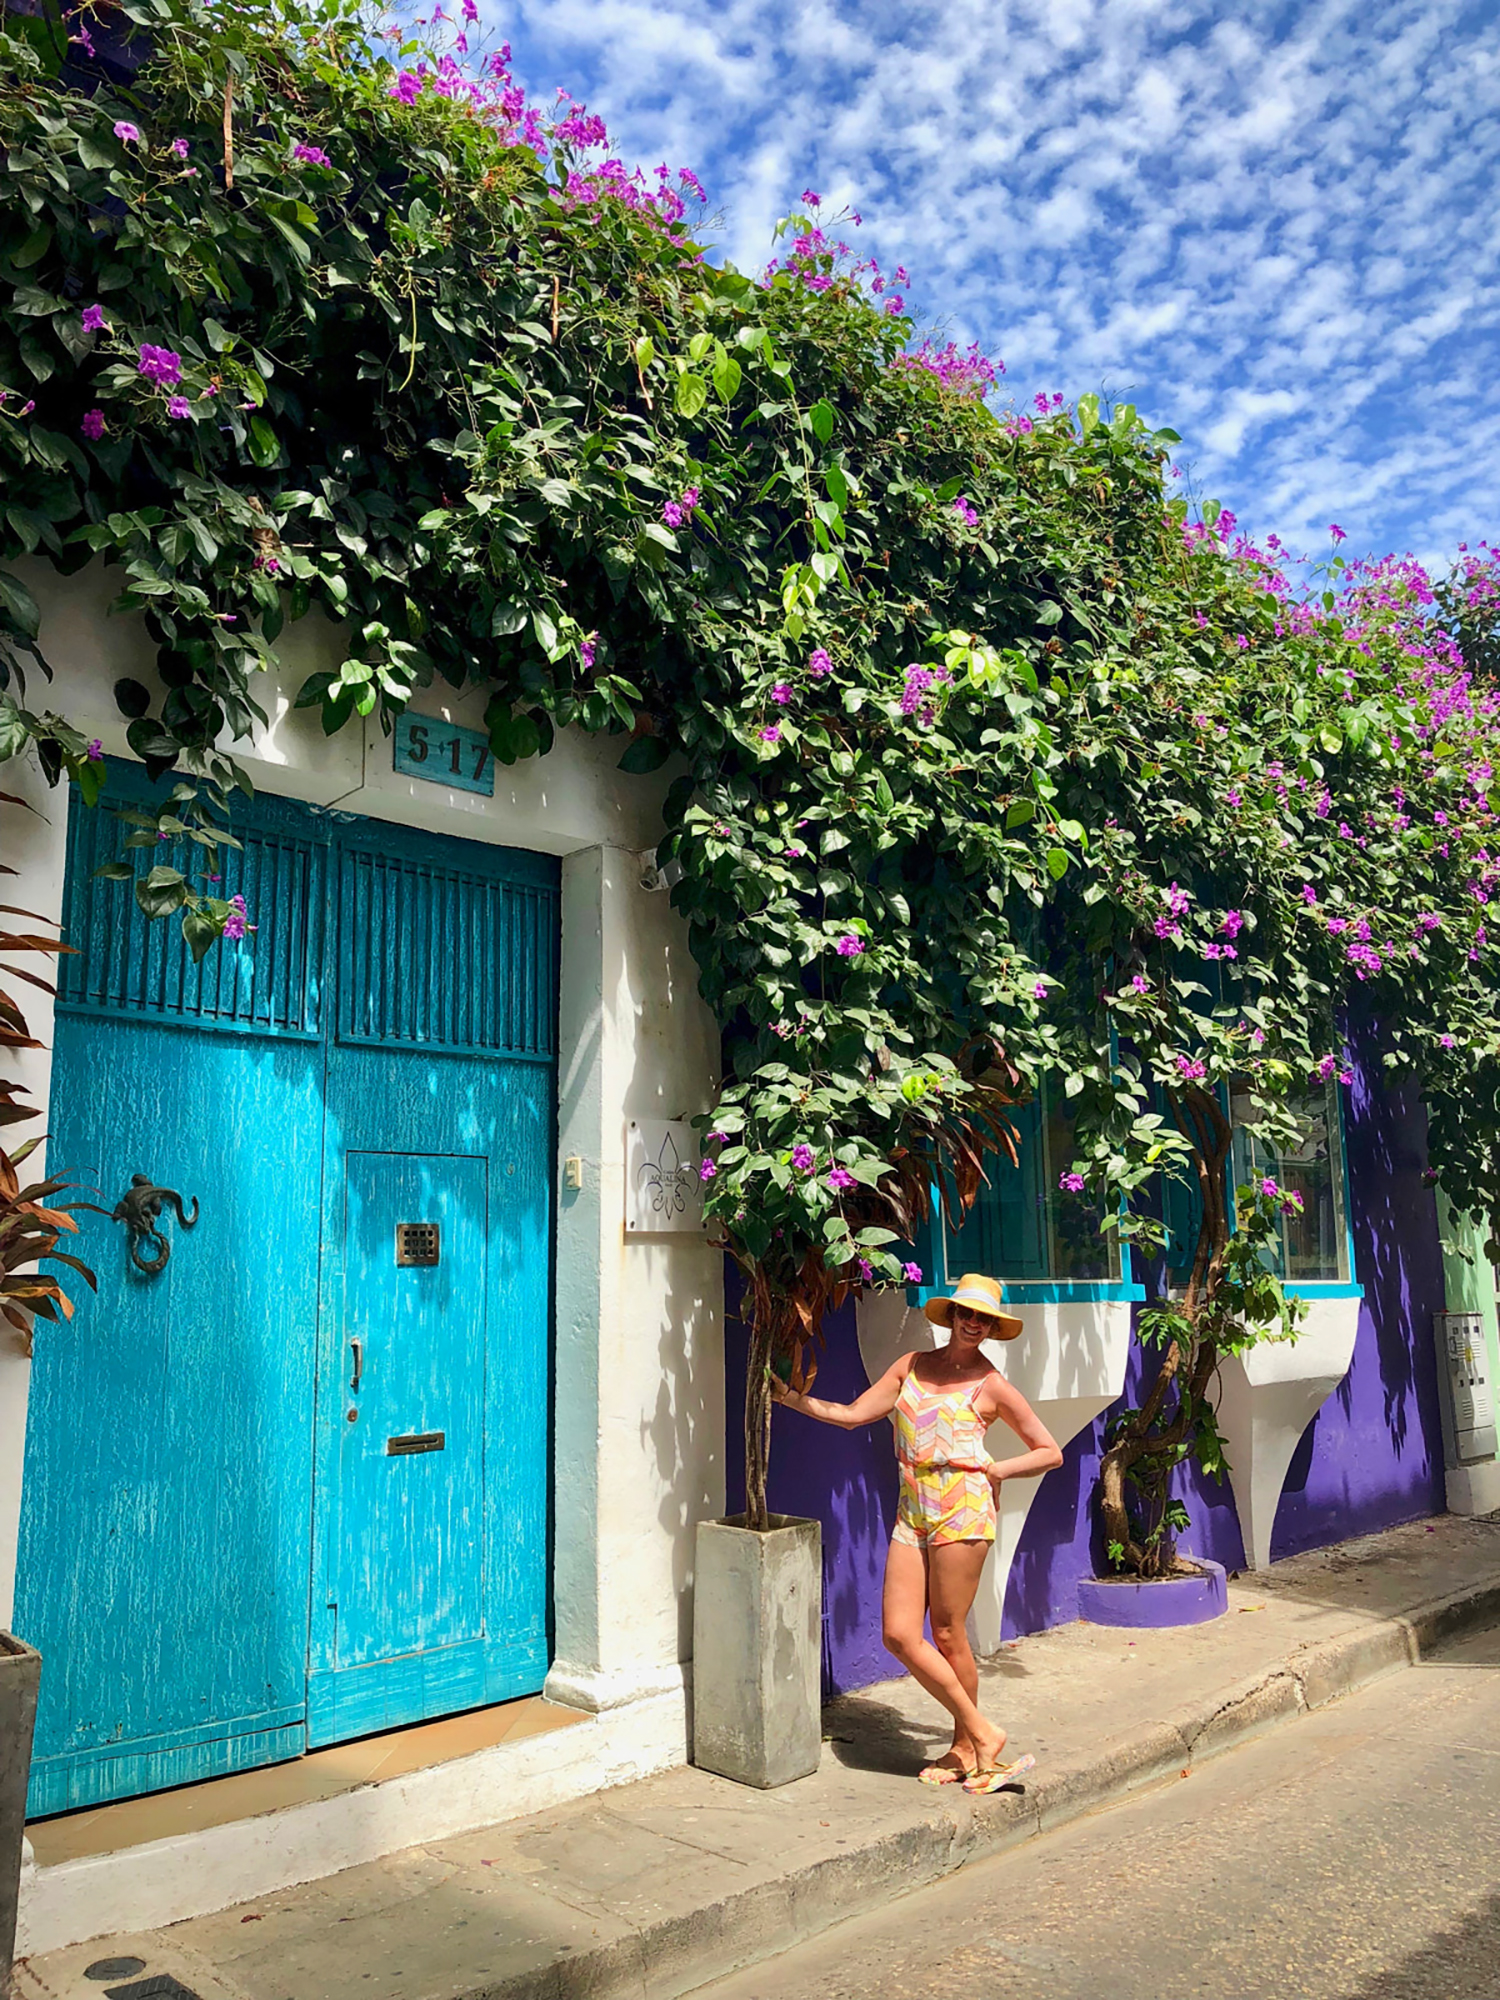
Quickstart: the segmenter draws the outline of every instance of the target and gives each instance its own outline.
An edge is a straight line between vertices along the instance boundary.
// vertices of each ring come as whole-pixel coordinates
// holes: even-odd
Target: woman
[[[1000,1760],[1006,1737],[977,1707],[978,1676],[965,1625],[986,1555],[995,1538],[996,1497],[1004,1480],[1037,1476],[1062,1464],[1062,1452],[1021,1394],[990,1364],[980,1344],[990,1338],[1013,1340],[1022,1330],[1022,1320],[1001,1310],[1001,1286],[993,1278],[966,1273],[951,1297],[928,1301],[925,1316],[951,1333],[945,1348],[903,1354],[877,1382],[851,1404],[833,1404],[793,1389],[773,1376],[772,1393],[779,1403],[819,1421],[850,1429],[893,1415],[901,1485],[898,1513],[886,1567],[883,1602],[883,1643],[955,1719],[951,1749],[920,1773],[922,1783],[961,1783],[969,1794],[992,1793],[1035,1763],[1029,1755],[1006,1767]],[[983,1439],[996,1419],[1003,1419],[1027,1447],[1024,1454],[998,1461],[990,1459]],[[930,1619],[932,1640],[924,1638],[924,1617]]]

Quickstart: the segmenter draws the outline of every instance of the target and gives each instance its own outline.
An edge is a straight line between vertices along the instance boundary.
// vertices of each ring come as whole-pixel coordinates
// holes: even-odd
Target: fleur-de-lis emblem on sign
[[[682,1160],[672,1134],[668,1130],[655,1160],[645,1159],[637,1170],[641,1191],[652,1214],[659,1217],[675,1217],[686,1214],[690,1203],[697,1205],[701,1198],[697,1176],[691,1164]]]

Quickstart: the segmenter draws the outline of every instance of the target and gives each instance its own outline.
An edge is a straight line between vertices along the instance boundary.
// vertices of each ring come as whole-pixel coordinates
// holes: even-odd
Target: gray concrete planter
[[[820,1757],[821,1529],[817,1520],[773,1515],[769,1533],[748,1531],[742,1517],[698,1523],[694,1607],[693,1760],[698,1767],[757,1788],[773,1788],[817,1771]]]
[[[0,1995],[10,1995],[27,1792],[41,1659],[38,1653],[7,1633],[0,1631]]]

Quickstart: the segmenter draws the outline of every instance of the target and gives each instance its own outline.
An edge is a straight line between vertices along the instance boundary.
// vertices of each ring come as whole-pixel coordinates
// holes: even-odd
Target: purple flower
[[[833,664],[827,651],[822,648],[817,648],[810,654],[808,662],[808,671],[816,679],[832,673]]]
[[[952,509],[968,527],[974,527],[978,525],[979,517],[976,511],[964,496],[957,496],[952,503]]]
[[[234,941],[244,938],[248,929],[246,904],[242,895],[236,894],[229,899],[229,909],[224,922],[223,937],[227,940]]]
[[[817,207],[821,204],[821,197],[819,193],[810,189],[803,189],[801,198],[806,205]]]
[[[852,934],[846,934],[839,939],[836,946],[837,954],[847,959],[862,954],[864,946],[860,938]]]
[[[1347,822],[1342,822],[1338,823],[1337,832],[1340,838],[1349,839],[1354,838],[1352,829]]]
[[[81,321],[82,330],[87,333],[105,332],[109,331],[102,306],[96,303],[84,308]]]
[[[1318,899],[1314,886],[1310,884],[1303,884],[1300,892],[1303,902],[1309,906],[1316,906]]]
[[[404,69],[399,74],[395,83],[388,88],[387,95],[407,105],[414,104],[424,87],[425,78]]]
[[[1226,795],[1226,801],[1231,807],[1238,808],[1242,803],[1241,794],[1236,790],[1231,789]]]
[[[1314,1076],[1320,1081],[1325,1083],[1331,1079],[1338,1066],[1338,1060],[1336,1056],[1330,1054],[1320,1059],[1314,1070]]]
[[[91,441],[97,441],[104,435],[106,423],[103,411],[96,408],[85,413],[80,424],[80,430],[83,436]]]
[[[176,351],[144,342],[139,349],[138,372],[155,385],[167,388],[175,388],[181,380],[181,357]]]
[[[295,161],[326,168],[332,166],[331,159],[322,149],[299,141],[294,147],[292,157]]]
[[[772,700],[780,705],[785,705],[791,701],[793,692],[791,685],[786,682],[779,681],[772,686],[771,695]]]
[[[814,1169],[816,1156],[812,1148],[805,1142],[800,1142],[793,1147],[791,1154],[791,1165],[800,1172],[811,1173]]]
[[[779,725],[772,724],[763,728],[758,732],[760,740],[774,744],[779,742],[781,738],[781,731]]]
[[[168,413],[171,418],[179,421],[188,419],[191,414],[191,405],[186,397],[176,396],[168,400]]]
[[[827,1186],[836,1191],[844,1191],[854,1187],[858,1184],[855,1176],[842,1166],[835,1166],[827,1176]]]
[[[595,661],[597,634],[594,633],[580,643],[580,658],[582,666],[585,671],[591,671]]]
[[[1269,1199],[1279,1199],[1282,1192],[1276,1180],[1269,1176],[1262,1178],[1260,1186],[1260,1192],[1263,1197]]]
[[[1206,1077],[1206,1065],[1202,1060],[1192,1059],[1184,1055],[1180,1055],[1175,1058],[1177,1068],[1183,1080],[1188,1081],[1200,1080]]]
[[[856,1260],[861,1281],[867,1283],[873,1280],[874,1274],[873,1268],[867,1259],[861,1257]]]
[[[1444,1034],[1439,1037],[1441,1046],[1448,1048],[1456,1047],[1456,1038],[1450,1034]]]
[[[665,524],[674,529],[682,526],[686,517],[682,507],[677,501],[669,501],[663,504],[662,517]]]
[[[1239,909],[1231,909],[1226,912],[1220,927],[1221,934],[1231,939],[1237,937],[1244,926],[1244,915]]]
[[[1064,1191],[1075,1194],[1083,1192],[1085,1187],[1085,1177],[1077,1172],[1064,1172],[1059,1177],[1059,1188]]]
[[[122,120],[116,122],[113,128],[114,134],[122,143],[137,145],[141,142],[141,131],[134,123]]]
[[[1141,994],[1150,993],[1150,983],[1143,975],[1137,974],[1132,978],[1131,985],[1132,990]]]
[[[85,754],[88,762],[100,762],[103,758],[103,748],[101,739],[91,739],[87,746]]]
[[[920,1265],[913,1262],[908,1262],[903,1265],[903,1276],[907,1282],[913,1285],[921,1285],[925,1276]]]
[[[696,486],[690,486],[685,489],[680,497],[683,508],[690,513],[699,507],[701,498],[700,489]]]
[[[1033,998],[1037,1000],[1044,1000],[1048,998],[1049,989],[1045,981],[1039,979],[1033,984],[1032,993]]]
[[[728,1140],[730,1135],[725,1131],[721,1130],[715,1130],[708,1135],[710,1143],[722,1143]]]
[[[1346,538],[1346,532],[1338,523],[1329,524],[1329,531],[1336,544]]]
[[[178,137],[172,141],[169,150],[180,160],[187,160],[189,153],[189,141],[184,137]]]
[[[701,1181],[706,1182],[717,1176],[718,1168],[712,1160],[704,1159],[701,1164],[699,1171]]]

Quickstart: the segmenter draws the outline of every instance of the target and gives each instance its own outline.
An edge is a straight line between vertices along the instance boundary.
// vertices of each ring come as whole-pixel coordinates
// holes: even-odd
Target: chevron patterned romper
[[[994,1542],[995,1508],[993,1489],[985,1469],[991,1462],[984,1441],[985,1426],[974,1408],[974,1401],[987,1378],[948,1389],[928,1389],[918,1380],[913,1369],[908,1373],[893,1413],[901,1487],[893,1541],[918,1548],[960,1541]]]

